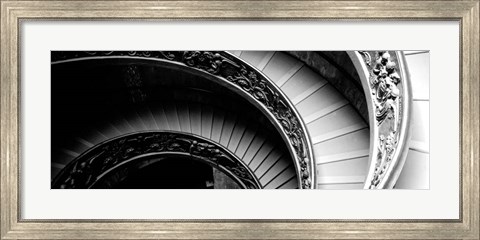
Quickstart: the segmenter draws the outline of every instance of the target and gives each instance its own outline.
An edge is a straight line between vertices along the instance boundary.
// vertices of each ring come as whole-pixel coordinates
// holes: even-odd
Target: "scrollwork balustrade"
[[[102,143],[95,146],[75,159],[66,166],[54,180],[52,184],[52,188],[94,188],[107,173],[127,162],[133,159],[137,159],[154,154],[160,154],[164,153],[190,156],[200,160],[218,169],[238,183],[241,187],[249,189],[256,189],[261,188],[261,185],[255,176],[244,163],[233,154],[221,146],[207,139],[195,135],[170,131],[145,132],[129,134]]]
[[[411,99],[410,97],[411,93],[409,80],[406,72],[402,53],[391,51],[360,51],[350,54],[350,55],[357,68],[365,90],[369,107],[371,135],[370,158],[370,165],[364,188],[373,189],[392,188],[402,169],[408,150],[410,113]]]

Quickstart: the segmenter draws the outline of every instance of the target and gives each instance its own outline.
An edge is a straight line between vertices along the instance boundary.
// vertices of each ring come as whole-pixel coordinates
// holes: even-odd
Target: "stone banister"
[[[357,70],[366,94],[369,115],[370,133],[369,169],[364,186],[365,189],[388,189],[393,188],[402,170],[408,151],[409,146],[412,98],[411,97],[411,85],[409,81],[409,77],[403,53],[400,51],[352,51],[348,53]]]

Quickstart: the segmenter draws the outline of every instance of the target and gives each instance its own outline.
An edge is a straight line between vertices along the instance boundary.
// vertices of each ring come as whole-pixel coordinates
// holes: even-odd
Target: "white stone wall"
[[[429,87],[431,83],[430,76],[429,51],[406,51],[405,55],[408,69],[410,73],[410,78],[412,86],[413,98],[413,110],[410,149],[404,167],[395,187],[401,189],[429,189],[429,164],[430,160],[429,155],[429,111],[429,102],[430,98]]]

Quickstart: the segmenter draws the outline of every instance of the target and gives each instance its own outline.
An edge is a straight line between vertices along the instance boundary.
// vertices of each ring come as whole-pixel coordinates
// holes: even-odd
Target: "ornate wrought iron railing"
[[[87,51],[83,52],[73,51],[66,51],[62,52],[52,52],[52,64],[80,60],[115,58],[130,58],[159,61],[165,64],[170,64],[175,67],[188,68],[236,91],[262,111],[277,129],[288,147],[296,168],[299,188],[306,189],[315,188],[316,176],[312,145],[305,124],[293,105],[280,89],[267,77],[255,68],[229,53],[220,51],[110,51]]]
[[[403,53],[398,51],[356,51],[349,54],[356,68],[362,83],[365,92],[369,112],[370,134],[370,151],[369,170],[365,182],[364,188],[369,189],[374,189],[393,188],[397,179],[400,174],[408,152],[408,148],[410,133],[410,121],[412,100],[411,97],[411,88],[405,62]]]
[[[103,186],[105,181],[106,176],[110,175],[123,166],[134,161],[140,161],[145,158],[160,157],[163,155],[183,155],[206,163],[216,168],[224,173],[238,183],[240,187],[248,189],[255,189],[262,188],[260,183],[253,173],[243,162],[227,149],[205,138],[191,134],[169,131],[157,131],[153,132],[145,132],[129,134],[98,144],[76,158],[65,167],[57,176],[52,183],[52,188],[94,188]]]

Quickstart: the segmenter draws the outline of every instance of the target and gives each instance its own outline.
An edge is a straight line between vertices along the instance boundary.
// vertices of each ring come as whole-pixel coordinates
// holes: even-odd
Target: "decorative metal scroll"
[[[114,51],[107,52],[105,51],[91,52],[64,51],[66,52],[52,52],[52,62],[56,62],[84,58],[111,57],[133,57],[145,59],[158,59],[184,65],[190,68],[200,70],[230,83],[238,87],[248,96],[252,98],[271,114],[271,118],[281,131],[293,155],[299,178],[299,187],[305,189],[314,188],[315,172],[315,165],[313,159],[313,152],[309,138],[305,127],[294,107],[276,85],[259,71],[245,63],[236,57],[225,52],[201,51]]]
[[[406,106],[406,88],[399,72],[398,57],[394,52],[383,51],[373,52],[359,51],[368,70],[369,79],[368,83],[371,91],[371,98],[374,113],[374,130],[375,134],[371,137],[377,138],[374,142],[372,154],[372,166],[366,180],[365,187],[370,189],[383,188],[384,182],[386,181],[385,177],[388,173],[393,171],[392,163],[395,157],[399,155],[398,151],[403,151],[399,146],[400,137],[406,135],[400,133],[401,125],[406,124],[404,110]]]
[[[249,168],[245,166],[243,162],[234,155],[224,148],[209,140],[194,135],[176,132],[145,132],[130,134],[113,139],[95,146],[75,159],[65,167],[52,183],[52,188],[79,188],[81,189],[93,187],[96,182],[106,173],[125,162],[135,158],[141,159],[142,157],[156,153],[166,153],[185,154],[201,160],[217,168],[232,178],[241,186],[248,189],[256,189],[261,188],[261,185]]]

